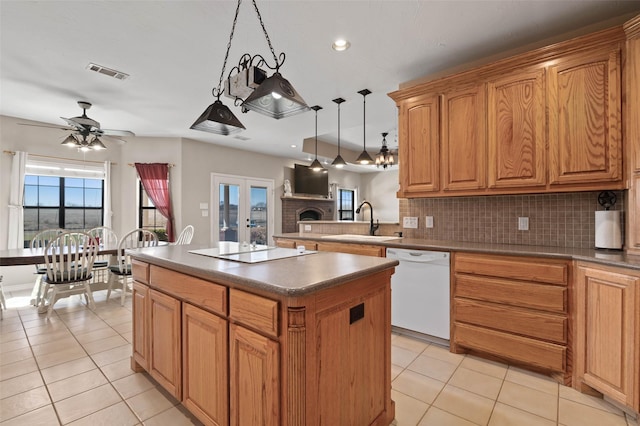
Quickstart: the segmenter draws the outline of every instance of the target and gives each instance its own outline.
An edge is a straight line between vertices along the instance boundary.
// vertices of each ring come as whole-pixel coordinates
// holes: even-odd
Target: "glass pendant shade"
[[[80,147],[81,145],[79,141],[71,134],[60,144],[71,147]]]
[[[204,113],[194,122],[190,128],[196,130],[223,135],[233,134],[241,131],[245,129],[244,126],[230,110],[227,106],[226,106],[218,99],[206,109]]]
[[[293,87],[280,73],[277,72],[260,84],[247,98],[242,105],[245,109],[257,112],[276,119],[280,119],[301,113],[309,110],[309,108],[304,100]]]
[[[106,149],[106,147],[102,141],[101,141],[96,137],[89,143],[88,147],[94,150],[102,150]]]

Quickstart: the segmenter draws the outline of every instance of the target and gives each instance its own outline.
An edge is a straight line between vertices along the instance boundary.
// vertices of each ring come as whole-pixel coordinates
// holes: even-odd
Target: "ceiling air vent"
[[[129,75],[123,72],[112,69],[99,65],[93,63],[89,63],[87,67],[89,70],[121,80],[128,79]]]

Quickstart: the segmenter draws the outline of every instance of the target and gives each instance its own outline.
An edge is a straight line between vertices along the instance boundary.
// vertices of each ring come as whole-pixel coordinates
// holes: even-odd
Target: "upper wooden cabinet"
[[[545,69],[538,69],[530,71],[519,72],[491,80],[487,84],[487,115],[488,163],[488,188],[511,188],[527,186],[544,186],[546,182],[545,100]]]
[[[442,97],[442,160],[443,190],[447,191],[456,190],[472,190],[485,188],[486,166],[485,101],[485,85],[477,85],[467,89],[457,90],[445,93]]]
[[[622,177],[621,110],[621,96],[620,47],[611,48],[569,56],[560,60],[549,68],[549,134],[550,162],[549,175],[551,184],[568,184],[610,181],[619,181]]]
[[[627,22],[624,27],[627,36],[625,50],[625,77],[626,93],[624,115],[625,119],[623,127],[625,131],[626,158],[630,159],[626,168],[629,178],[629,183],[627,217],[627,227],[626,248],[629,253],[640,255],[640,122],[638,118],[640,114],[640,14],[633,19]]]
[[[608,190],[625,188],[623,162],[622,125],[622,67],[624,32],[620,26],[527,52],[485,65],[402,88],[390,94],[399,108],[399,197],[429,197]]]
[[[399,114],[399,122],[402,146],[399,152],[399,161],[402,165],[400,174],[401,192],[430,192],[439,190],[440,159],[439,144],[439,97],[435,95],[427,95],[408,100],[400,105]]]

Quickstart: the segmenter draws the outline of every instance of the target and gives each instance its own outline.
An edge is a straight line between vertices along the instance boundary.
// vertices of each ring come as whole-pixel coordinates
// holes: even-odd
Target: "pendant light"
[[[371,93],[367,88],[357,92],[363,96],[363,152],[357,157],[356,161],[360,164],[365,165],[369,164],[373,162],[373,160],[366,150],[366,96]]]
[[[322,106],[316,105],[309,108],[315,111],[315,158],[309,167],[312,171],[319,172],[325,169],[324,168],[317,158],[317,152],[318,142],[317,138],[318,132],[317,128],[318,120],[318,110],[322,109]]]
[[[340,152],[340,104],[346,101],[342,98],[337,98],[332,100],[334,102],[338,105],[338,154],[332,163],[333,166],[337,168],[343,168],[346,164],[345,160],[341,157]]]
[[[390,150],[388,149],[386,140],[387,132],[382,133],[383,138],[382,143],[382,147],[376,156],[375,164],[378,167],[382,166],[385,169],[395,164],[394,157]]]
[[[226,105],[219,100],[223,92],[222,85],[224,73],[238,16],[241,0],[238,0],[234,19],[220,76],[218,86],[213,88],[212,92],[213,96],[217,98],[215,102],[209,106],[201,116],[194,122],[190,128],[197,130],[223,135],[233,134],[245,129],[244,125],[239,121]]]

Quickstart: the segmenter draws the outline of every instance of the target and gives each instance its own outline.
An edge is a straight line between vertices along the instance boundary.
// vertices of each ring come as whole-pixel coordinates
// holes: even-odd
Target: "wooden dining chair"
[[[118,245],[118,238],[116,233],[111,228],[102,226],[90,229],[87,233],[95,238],[98,245],[105,247],[114,247]],[[93,270],[93,282],[107,282],[109,273],[110,255],[98,255],[94,263]]]
[[[132,272],[131,269],[131,257],[126,253],[126,249],[158,246],[158,239],[156,234],[148,230],[139,228],[131,231],[124,235],[118,244],[117,257],[117,263],[109,266],[109,277],[107,295],[107,301],[109,300],[111,292],[117,281],[121,286],[121,305],[124,306],[125,297]]]
[[[176,245],[183,245],[190,244],[194,234],[194,229],[193,225],[187,225],[181,232],[176,240],[173,244]]]
[[[55,228],[41,231],[34,236],[30,243],[30,249],[45,249],[49,243],[55,239],[59,235],[65,232],[65,229]],[[37,306],[41,306],[43,301],[43,295],[44,286],[42,280],[43,275],[46,273],[46,268],[44,264],[35,264],[36,272],[36,280],[34,286],[34,290],[32,294],[31,304]]]
[[[42,279],[45,284],[44,296],[46,295],[48,304],[47,319],[49,319],[56,301],[62,298],[80,294],[84,295],[88,307],[93,310],[95,306],[90,286],[93,265],[99,248],[95,238],[84,232],[66,232],[59,235],[49,242],[45,250],[45,264],[46,272]]]

